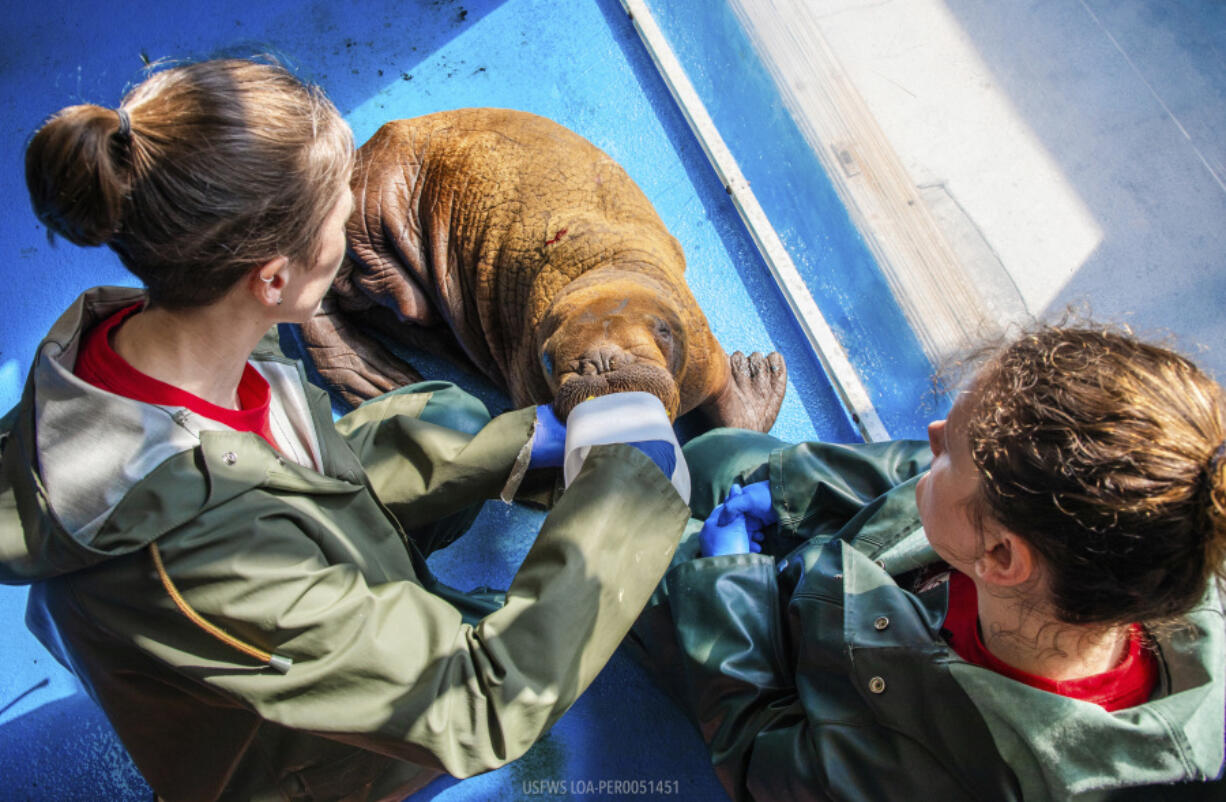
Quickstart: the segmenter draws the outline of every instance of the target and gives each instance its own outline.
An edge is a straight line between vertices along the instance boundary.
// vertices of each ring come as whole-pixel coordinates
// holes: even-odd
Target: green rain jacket
[[[131,290],[103,288],[86,293],[58,320],[41,347],[4,447],[0,493],[0,581],[33,584],[27,623],[97,699],[153,790],[167,800],[399,799],[443,772],[462,777],[498,767],[518,757],[566,711],[610,657],[666,569],[689,512],[665,476],[638,450],[620,445],[597,448],[548,516],[499,608],[479,618],[461,614],[462,597],[434,581],[409,531],[504,492],[533,431],[533,409],[507,412],[472,437],[419,420],[430,394],[396,393],[369,402],[334,424],[326,396],[304,380],[299,364],[260,350],[251,359],[273,388],[272,425],[279,440],[296,440],[310,469],[284,458],[253,434],[238,433],[183,410],[142,404],[97,390],[71,375],[81,331],[141,295]]]
[[[1116,713],[1024,685],[958,658],[940,634],[947,607],[947,582],[922,582],[937,561],[921,529],[914,496],[914,483],[932,458],[926,443],[914,440],[872,445],[803,444],[789,447],[765,435],[727,430],[701,437],[685,448],[694,476],[694,515],[704,518],[733,482],[769,480],[779,531],[768,531],[764,553],[691,559],[698,549],[693,526],[657,596],[633,631],[646,660],[700,728],[720,780],[734,799],[905,800],[1224,799],[1226,787],[1202,781],[1222,775],[1225,712],[1226,630],[1216,586],[1210,589],[1183,629],[1158,635],[1161,683],[1150,702]]]

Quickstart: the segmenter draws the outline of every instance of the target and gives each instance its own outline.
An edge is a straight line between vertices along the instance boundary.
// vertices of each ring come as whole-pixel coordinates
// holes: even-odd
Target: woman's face
[[[973,565],[980,549],[980,535],[970,515],[967,503],[979,488],[979,473],[972,460],[965,425],[965,416],[972,397],[964,392],[959,395],[947,419],[932,422],[928,427],[930,447],[934,456],[931,468],[916,484],[916,500],[919,513],[927,538],[939,556],[959,571],[973,576]]]
[[[323,224],[318,255],[314,264],[294,267],[292,283],[287,285],[283,297],[283,313],[287,322],[303,323],[315,314],[338,271],[345,254],[346,244],[345,226],[354,209],[353,197],[346,183]]]

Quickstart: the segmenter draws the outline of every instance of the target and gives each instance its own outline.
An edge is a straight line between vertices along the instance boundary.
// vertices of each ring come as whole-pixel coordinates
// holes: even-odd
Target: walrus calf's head
[[[679,380],[686,368],[686,335],[680,316],[663,291],[659,291],[642,275],[615,277],[593,273],[574,281],[552,303],[540,331],[537,350],[545,378],[554,394],[553,408],[563,421],[574,407],[587,398],[625,391],[650,392],[661,400],[671,419],[677,416],[680,404]]]

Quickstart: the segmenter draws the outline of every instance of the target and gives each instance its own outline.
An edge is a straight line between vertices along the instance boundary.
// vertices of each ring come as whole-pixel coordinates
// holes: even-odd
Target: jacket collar
[[[1222,769],[1226,702],[1226,641],[1217,586],[1211,584],[1200,607],[1187,616],[1187,627],[1157,637],[1166,671],[1165,691],[1145,704],[1112,714],[1093,704],[1046,693],[961,660],[938,634],[949,603],[945,589],[914,595],[898,587],[883,568],[849,545],[840,542],[845,606],[844,631],[856,678],[866,689],[873,676],[884,677],[886,693],[864,695],[880,720],[926,743],[932,739],[934,716],[917,716],[898,701],[909,695],[888,693],[909,675],[926,671],[920,663],[947,671],[985,722],[1000,755],[1015,772],[1025,799],[1049,799],[1136,785],[1157,785],[1216,777]],[[884,614],[890,621],[884,629],[876,624]],[[910,653],[916,666],[905,665]]]
[[[233,430],[182,409],[145,404],[102,391],[76,378],[72,371],[82,331],[105,316],[144,297],[139,290],[100,287],[83,294],[54,325],[39,348],[12,431],[4,447],[4,484],[0,488],[0,515],[8,525],[0,527],[0,581],[28,581],[73,571],[141,548],[203,511],[256,487],[292,492],[351,493],[361,489],[361,466],[333,431],[326,395],[309,386],[289,360],[279,359],[278,370],[295,372],[300,405],[323,442],[318,443],[325,471],[345,479],[332,478],[286,461],[258,437]],[[257,351],[256,360],[271,358]]]

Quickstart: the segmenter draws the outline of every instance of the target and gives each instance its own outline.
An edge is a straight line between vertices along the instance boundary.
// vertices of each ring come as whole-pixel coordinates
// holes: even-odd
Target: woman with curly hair
[[[1226,638],[1219,584],[1226,555],[1226,414],[1221,387],[1176,353],[1110,330],[1046,326],[992,351],[944,419],[929,425],[928,440],[859,445],[808,443],[789,447],[770,437],[728,430],[712,432],[687,445],[686,461],[695,468],[692,507],[706,522],[681,551],[699,558],[676,561],[635,632],[648,660],[698,724],[723,784],[736,799],[993,799],[1208,798],[1220,788],[1224,743]]]

